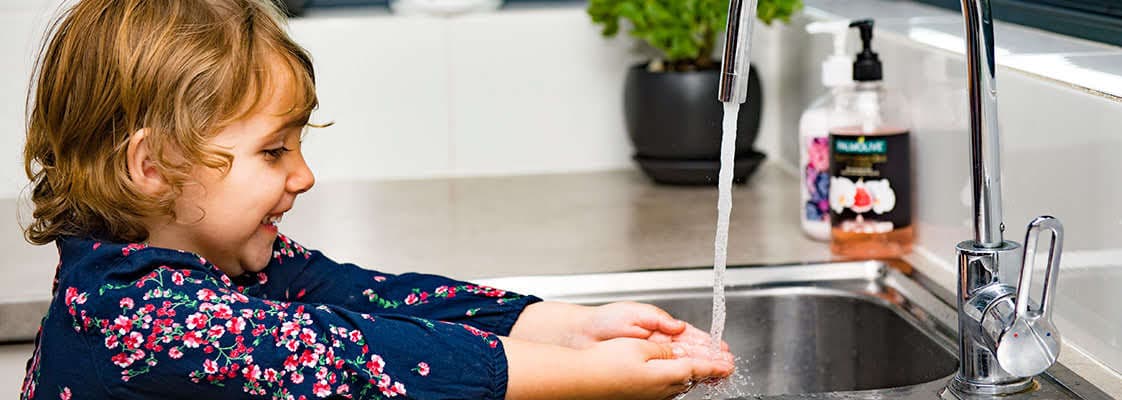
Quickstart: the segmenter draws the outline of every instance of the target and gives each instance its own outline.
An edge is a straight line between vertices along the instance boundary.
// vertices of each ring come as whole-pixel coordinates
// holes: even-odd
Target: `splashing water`
[[[746,389],[751,390],[755,383],[747,376],[741,373],[747,366],[748,362],[740,357],[736,357],[734,361],[737,368],[732,375],[727,378],[714,382],[709,382],[696,384],[689,390],[676,396],[674,400],[709,400],[716,399],[749,398],[750,394],[744,391]],[[701,390],[702,386],[706,389]]]

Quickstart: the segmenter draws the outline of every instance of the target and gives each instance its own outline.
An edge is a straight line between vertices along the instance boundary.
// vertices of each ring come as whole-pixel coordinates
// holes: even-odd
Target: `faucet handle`
[[[1059,220],[1050,216],[1042,216],[1036,218],[1029,224],[1024,247],[1023,263],[1016,296],[1015,317],[1011,326],[1003,332],[997,344],[997,358],[1001,367],[1011,374],[1022,377],[1030,377],[1043,372],[1057,360],[1061,345],[1059,332],[1051,321],[1052,299],[1058,277],[1063,240],[1063,227]],[[1052,232],[1039,309],[1032,309],[1030,298],[1034,262],[1040,232],[1046,229]]]

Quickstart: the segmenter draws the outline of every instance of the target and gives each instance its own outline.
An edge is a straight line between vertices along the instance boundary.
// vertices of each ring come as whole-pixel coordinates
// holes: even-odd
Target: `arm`
[[[502,344],[496,336],[468,326],[399,315],[366,315],[331,306],[269,301],[240,294],[210,272],[198,269],[162,266],[140,270],[140,277],[112,280],[80,306],[81,324],[93,359],[101,364],[101,380],[116,397],[164,398],[205,391],[208,399],[244,398],[248,395],[317,398],[330,394],[352,395],[358,398],[380,398],[401,395],[425,399],[461,398],[502,399],[507,389],[507,364]]]
[[[352,264],[338,264],[317,251],[308,250],[280,234],[275,244],[274,259],[263,272],[268,275],[263,289],[271,298],[337,305],[354,311],[374,313],[394,313],[467,324],[482,330],[519,339],[582,349],[600,341],[621,337],[651,339],[658,342],[688,344],[693,348],[708,348],[710,340],[707,334],[651,305],[628,302],[592,307],[556,302],[543,302],[537,297],[525,296],[433,275],[417,274],[392,275],[365,269]]]
[[[274,257],[263,272],[265,281],[262,290],[269,298],[334,305],[358,312],[377,314],[391,313],[444,321],[468,324],[485,331],[506,336],[526,305],[541,301],[537,297],[526,296],[434,275],[409,273],[398,275],[388,274],[362,268],[353,264],[337,263],[317,251],[306,249],[283,235],[279,235],[274,247]]]

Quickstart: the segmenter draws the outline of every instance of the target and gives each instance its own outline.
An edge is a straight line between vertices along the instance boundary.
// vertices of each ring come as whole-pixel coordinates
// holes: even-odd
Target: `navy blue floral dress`
[[[432,275],[416,274],[391,275],[338,263],[279,234],[270,264],[261,272],[231,279],[202,257],[192,253],[137,244],[115,244],[75,238],[57,240],[61,258],[54,287],[54,299],[43,322],[21,391],[24,399],[184,398],[227,399],[239,398],[294,399],[336,398],[503,399],[507,389],[507,360],[498,335],[507,335],[524,307],[540,299]]]

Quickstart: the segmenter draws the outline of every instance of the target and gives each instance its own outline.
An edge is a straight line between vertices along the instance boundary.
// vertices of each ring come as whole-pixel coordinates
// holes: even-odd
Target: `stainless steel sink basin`
[[[889,307],[880,299],[835,289],[799,287],[739,290],[728,296],[728,320],[725,338],[732,352],[743,357],[737,368],[747,380],[745,392],[763,395],[813,393],[888,388],[924,383],[950,375],[958,367],[954,355]],[[699,327],[709,327],[711,318],[711,294],[696,292],[694,296],[670,299],[644,299]]]
[[[729,268],[726,278],[728,312],[725,339],[738,359],[739,384],[731,398],[777,399],[936,399],[957,368],[954,325],[957,315],[952,308],[918,282],[880,262],[865,262]],[[482,283],[552,299],[588,304],[630,300],[652,303],[704,330],[709,328],[711,318],[713,273],[708,268],[600,274],[489,279]],[[1036,389],[1008,399],[1110,399],[1057,363],[1046,377],[1037,379]],[[696,390],[686,398],[702,398],[703,390]]]

